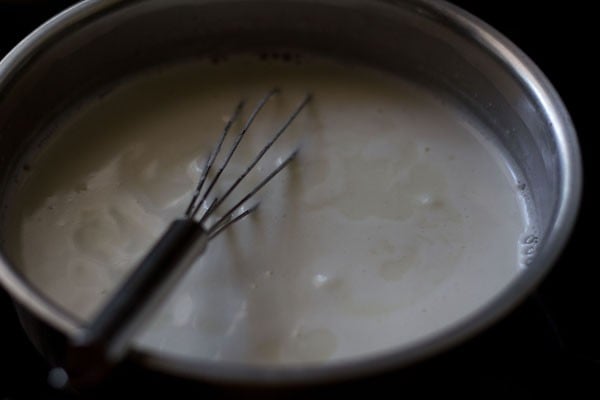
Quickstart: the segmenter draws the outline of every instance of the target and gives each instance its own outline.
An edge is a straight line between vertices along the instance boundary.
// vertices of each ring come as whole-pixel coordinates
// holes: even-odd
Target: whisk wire
[[[215,209],[219,207],[222,202],[230,195],[241,182],[253,169],[263,157],[266,153],[281,136],[309,102],[312,98],[312,94],[308,94],[284,123],[257,155],[254,160],[250,163],[246,169],[234,182],[220,199],[215,207]],[[295,156],[297,152],[295,152],[283,162],[280,165],[273,173],[258,186],[258,188],[250,192],[250,196],[246,196],[244,201],[250,198],[254,194],[291,161]],[[243,201],[237,204],[237,206],[241,205]],[[201,221],[205,219],[204,216]]]
[[[221,149],[225,139],[233,124],[238,118],[246,102],[242,100],[237,105],[233,113],[227,122],[223,130],[215,148],[209,155],[206,162],[197,186],[195,190],[192,198],[185,212],[185,216],[189,218],[193,218],[192,212],[200,195],[202,188],[215,161]]]
[[[205,201],[212,190],[233,156],[241,141],[260,112],[271,97],[279,92],[279,89],[273,89],[264,96],[255,108],[242,129],[236,138],[232,146],[223,163],[209,185],[201,199],[195,206],[191,214],[191,218],[195,217],[200,209],[203,202]]]
[[[209,229],[209,233],[210,237],[217,236],[212,233],[214,229],[225,223],[229,217],[234,214],[234,212],[259,191],[272,179],[284,169],[288,164],[294,160],[298,153],[298,150],[296,150],[291,154],[282,162],[265,178],[232,207]],[[236,217],[236,221],[240,219]],[[252,208],[256,208],[258,204],[257,205]],[[228,222],[227,225],[231,225]]]
[[[220,224],[216,224],[210,229],[208,239],[211,240],[218,236],[221,233],[236,222],[244,218],[253,212],[259,207],[259,203],[252,206],[238,215],[233,218],[233,214],[230,214],[226,221]]]

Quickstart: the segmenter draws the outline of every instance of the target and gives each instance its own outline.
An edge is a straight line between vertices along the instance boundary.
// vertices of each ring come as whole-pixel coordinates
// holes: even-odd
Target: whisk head
[[[203,213],[200,212],[240,144],[258,115],[272,97],[280,93],[280,89],[272,89],[259,101],[235,138],[222,163],[212,178],[208,179],[209,174],[215,165],[217,157],[221,151],[226,138],[235,122],[240,118],[245,104],[244,100],[240,101],[227,121],[221,134],[214,148],[210,153],[203,168],[197,185],[193,193],[192,198],[185,212],[185,219],[195,220],[203,225],[232,194],[237,187],[254,168],[273,145],[283,134],[312,99],[312,94],[307,94],[304,98],[252,160],[245,169],[233,182],[221,196],[215,196]],[[298,148],[280,162],[272,171],[213,223],[205,229],[210,239],[214,238],[230,226],[250,214],[257,209],[258,203],[244,210],[244,204],[287,166],[292,162],[298,153]]]

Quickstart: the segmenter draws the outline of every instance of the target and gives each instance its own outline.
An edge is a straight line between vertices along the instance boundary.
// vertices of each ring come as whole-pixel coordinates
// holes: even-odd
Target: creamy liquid
[[[481,307],[506,286],[519,270],[518,240],[526,228],[525,211],[514,178],[500,154],[468,117],[423,89],[378,71],[306,58],[300,65],[242,57],[217,64],[198,62],[154,72],[128,82],[82,109],[67,121],[32,165],[20,190],[14,229],[13,256],[28,278],[50,297],[81,319],[88,319],[123,277],[139,261],[171,220],[183,214],[207,155],[240,98],[248,98],[244,116],[269,89],[280,86],[282,93],[274,97],[257,119],[217,189],[222,191],[309,91],[315,97],[248,182],[255,182],[293,149],[300,145],[300,157],[260,193],[260,210],[213,241],[136,341],[138,346],[203,358],[258,363],[316,362],[362,355],[408,344],[447,327]]]

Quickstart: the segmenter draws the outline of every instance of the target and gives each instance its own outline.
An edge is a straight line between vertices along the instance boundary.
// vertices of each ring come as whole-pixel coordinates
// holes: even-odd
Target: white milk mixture
[[[182,215],[209,152],[238,101],[247,98],[244,118],[266,92],[276,86],[282,89],[259,115],[216,191],[223,190],[309,91],[315,96],[250,180],[249,185],[273,168],[277,160],[299,146],[299,158],[260,193],[261,204],[258,211],[210,243],[206,254],[195,264],[137,340],[137,345],[174,354],[253,363],[321,362],[371,353],[401,346],[439,331],[475,311],[508,285],[522,267],[517,244],[526,227],[526,213],[515,179],[499,152],[469,118],[422,88],[377,71],[306,58],[300,64],[245,57],[217,63],[197,62],[150,73],[122,85],[77,112],[60,127],[58,134],[32,162],[19,192],[12,247],[14,260],[27,277],[52,299],[83,320],[89,318],[125,274],[139,261],[171,220]]]

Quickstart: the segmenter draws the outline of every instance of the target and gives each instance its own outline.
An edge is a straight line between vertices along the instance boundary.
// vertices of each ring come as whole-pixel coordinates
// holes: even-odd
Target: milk
[[[258,117],[215,190],[222,194],[308,92],[315,97],[228,204],[232,204],[276,165],[278,161],[299,147],[299,157],[259,194],[260,209],[212,241],[207,251],[195,264],[136,339],[134,346],[175,355],[249,363],[283,364],[323,362],[377,353],[409,345],[449,327],[483,306],[507,286],[523,266],[518,253],[518,240],[526,230],[527,213],[513,173],[482,126],[456,107],[423,88],[382,72],[323,60],[304,58],[300,64],[244,56],[217,63],[199,61],[151,72],[130,80],[69,116],[33,162],[18,193],[18,206],[13,214],[12,257],[28,279],[53,300],[82,320],[90,319],[110,293],[156,241],[171,220],[183,215],[208,154],[238,101],[248,99],[242,116],[247,119],[253,106],[270,88],[282,88]],[[244,121],[234,124],[235,134]]]

